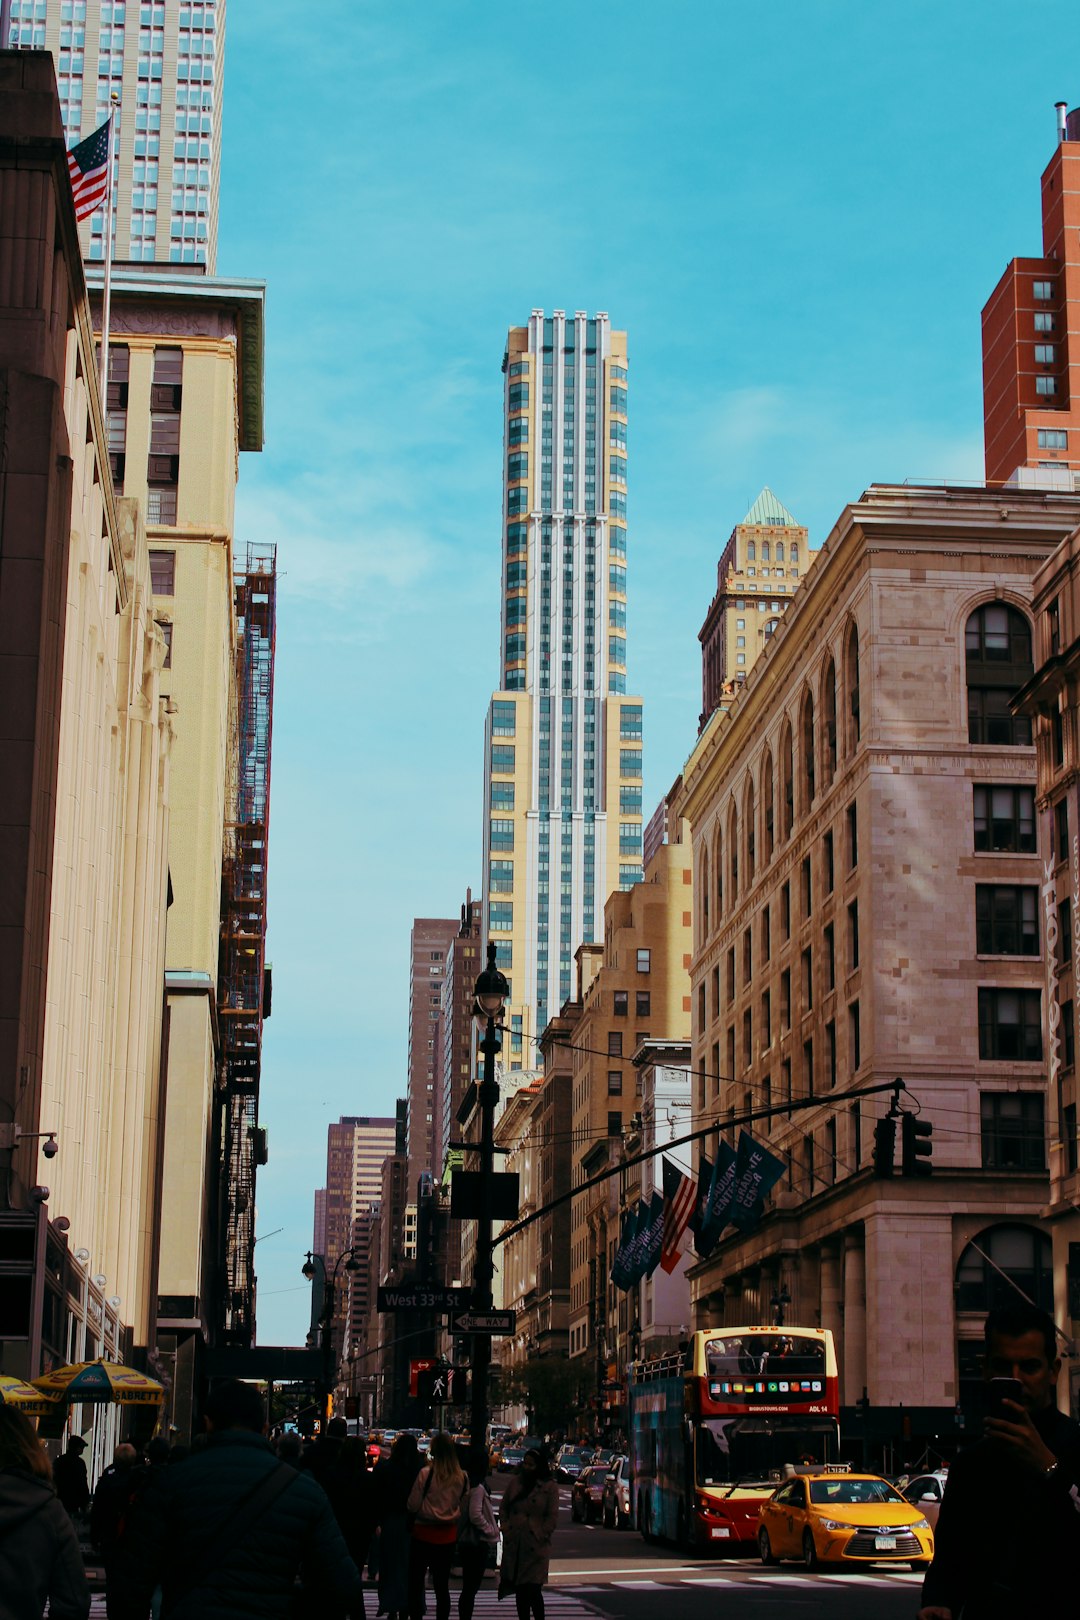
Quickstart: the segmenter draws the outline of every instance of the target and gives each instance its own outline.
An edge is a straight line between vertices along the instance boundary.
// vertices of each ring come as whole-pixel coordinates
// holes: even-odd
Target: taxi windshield
[[[812,1503],[829,1505],[890,1504],[908,1505],[900,1494],[883,1479],[848,1479],[840,1478],[814,1480],[810,1482],[810,1498]]]

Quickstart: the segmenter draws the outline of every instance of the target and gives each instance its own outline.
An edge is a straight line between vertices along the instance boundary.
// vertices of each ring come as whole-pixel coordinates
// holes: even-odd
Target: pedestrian
[[[374,1536],[378,1517],[372,1472],[369,1467],[365,1441],[351,1436],[342,1445],[338,1467],[339,1484],[338,1489],[343,1512],[339,1520],[351,1556],[362,1577]],[[363,1614],[363,1605],[353,1613]]]
[[[472,1456],[469,1471],[469,1490],[458,1531],[458,1551],[462,1573],[462,1582],[458,1607],[459,1620],[472,1620],[476,1595],[499,1539],[499,1529],[486,1483],[489,1459],[486,1446]]]
[[[372,1474],[373,1491],[378,1507],[377,1537],[378,1541],[378,1616],[386,1615],[392,1620],[405,1620],[408,1611],[409,1595],[408,1579],[410,1546],[410,1533],[407,1503],[421,1466],[416,1436],[404,1432],[395,1439],[389,1457],[379,1462]]]
[[[101,1556],[105,1571],[106,1611],[109,1620],[121,1620],[121,1611],[115,1589],[115,1579],[121,1541],[143,1472],[135,1445],[122,1441],[115,1449],[113,1462],[102,1474],[95,1489],[90,1514],[90,1540]]]
[[[503,1536],[503,1555],[499,1598],[513,1591],[519,1620],[544,1620],[543,1586],[547,1583],[552,1540],[558,1517],[558,1488],[551,1476],[550,1464],[545,1450],[538,1448],[526,1451],[517,1473],[511,1479],[503,1496],[500,1513]]]
[[[407,1510],[414,1515],[409,1562],[409,1620],[423,1620],[425,1609],[425,1579],[429,1569],[436,1601],[436,1620],[449,1620],[451,1606],[449,1581],[461,1512],[468,1490],[468,1481],[461,1467],[456,1448],[448,1435],[441,1433],[432,1438],[428,1462],[417,1475],[407,1502]]]
[[[91,1601],[81,1553],[71,1519],[54,1490],[49,1459],[29,1418],[14,1408],[0,1405],[0,1620],[41,1620],[47,1600],[51,1620],[88,1620]]]
[[[300,1434],[292,1429],[282,1433],[275,1442],[275,1451],[279,1459],[295,1467],[299,1467],[303,1452],[303,1443]]]
[[[360,1575],[349,1556],[326,1495],[314,1478],[278,1461],[266,1439],[265,1401],[255,1386],[234,1379],[213,1386],[203,1408],[207,1442],[179,1466],[161,1468],[150,1488],[139,1496],[129,1532],[122,1537],[117,1586],[127,1620],[147,1620],[155,1587],[161,1584],[163,1620],[289,1620],[299,1576],[308,1595],[322,1600],[327,1611],[361,1603]]]
[[[1063,1414],[1056,1405],[1056,1383],[1060,1368],[1054,1321],[1031,1304],[1022,1302],[991,1311],[985,1323],[984,1379],[1015,1379],[1019,1386],[1019,1401],[1006,1398],[988,1406],[984,1438],[960,1453],[949,1470],[935,1533],[935,1555],[925,1578],[919,1620],[1014,1620],[1016,1616],[1058,1613],[1080,1567],[1080,1425]]]
[[[86,1449],[86,1442],[78,1435],[69,1436],[67,1451],[57,1458],[53,1468],[52,1479],[56,1494],[70,1515],[74,1515],[85,1511],[90,1502],[89,1481],[83,1455]]]

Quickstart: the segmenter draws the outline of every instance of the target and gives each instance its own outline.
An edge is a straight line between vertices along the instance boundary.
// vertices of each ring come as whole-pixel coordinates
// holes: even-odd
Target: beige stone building
[[[50,59],[4,55],[0,163],[5,203],[0,238],[0,382],[7,425],[2,454],[4,561],[0,590],[5,726],[0,751],[5,883],[0,919],[0,1042],[0,1219],[6,1240],[0,1368],[31,1376],[72,1358],[153,1354],[163,1121],[160,1065],[173,708],[163,683],[164,638],[155,624],[146,534],[135,502],[116,499],[109,476],[107,433],[95,380],[94,344]],[[91,1433],[91,1466],[100,1467],[116,1434],[116,1412],[75,1408],[73,1426]]]
[[[698,637],[702,645],[702,728],[717,708],[727,704],[763,651],[818,553],[810,548],[808,532],[766,486],[732,532],[717,565],[717,589]]]
[[[895,1410],[902,1401],[915,1437],[944,1433],[978,1368],[980,1326],[987,1307],[1013,1284],[1047,1305],[1051,1300],[1050,1244],[1041,1218],[1048,1192],[1045,1144],[1046,1065],[1041,1032],[1042,968],[1037,913],[1041,868],[1034,817],[1035,760],[1027,720],[1012,718],[1009,696],[1031,673],[1031,595],[1034,572],[1080,518],[1075,496],[875,486],[843,512],[811,573],[730,711],[712,719],[686,766],[681,809],[693,828],[695,903],[693,964],[695,1123],[729,1124],[752,1108],[811,1102],[754,1130],[789,1166],[756,1230],[728,1238],[691,1273],[695,1326],[768,1319],[773,1295],[790,1293],[790,1320],[832,1327],[837,1337],[844,1405],[869,1394],[872,1436],[899,1433]],[[932,1178],[875,1180],[871,1165],[875,1123],[888,1099],[844,1095],[898,1077],[935,1131]]]
[[[1035,674],[1021,694],[1018,707],[1034,719],[1040,824],[1041,879],[1040,918],[1046,974],[1043,1027],[1048,1079],[1047,1103],[1050,1191],[1046,1219],[1052,1245],[1054,1316],[1067,1340],[1080,1339],[1080,1180],[1077,1113],[1076,1022],[1080,1001],[1080,953],[1075,942],[1076,920],[1080,915],[1080,704],[1080,529],[1073,531],[1042,565],[1034,577]],[[1072,1358],[1067,1363],[1070,1411],[1080,1410],[1080,1368]]]
[[[640,1074],[632,1059],[647,1037],[679,1040],[689,1037],[692,878],[689,843],[677,840],[657,847],[642,883],[610,895],[604,910],[604,945],[581,945],[577,954],[581,1011],[572,1036],[572,1186],[577,1187],[620,1161],[624,1135],[641,1111]],[[614,1325],[619,1321],[620,1297],[608,1278],[619,1236],[620,1180],[614,1176],[571,1200],[569,1351],[585,1372],[594,1371],[596,1388],[618,1379]]]

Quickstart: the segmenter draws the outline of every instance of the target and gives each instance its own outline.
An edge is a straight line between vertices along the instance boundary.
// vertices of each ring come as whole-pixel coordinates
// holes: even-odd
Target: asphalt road
[[[795,1563],[765,1568],[757,1557],[691,1556],[672,1547],[646,1543],[636,1531],[573,1524],[569,1511],[569,1490],[560,1488],[562,1506],[551,1567],[547,1620],[570,1620],[570,1599],[611,1620],[669,1620],[715,1620],[720,1611],[726,1620],[818,1620],[912,1620],[918,1609],[922,1577],[904,1566],[874,1565],[866,1569],[808,1572]],[[498,1475],[492,1481],[493,1497],[499,1497],[506,1480]],[[515,1620],[508,1602],[504,1602],[505,1620]]]

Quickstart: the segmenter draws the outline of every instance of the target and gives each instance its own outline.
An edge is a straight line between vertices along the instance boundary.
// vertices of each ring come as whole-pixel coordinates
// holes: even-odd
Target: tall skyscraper
[[[498,944],[499,964],[512,984],[503,1064],[528,1070],[536,1061],[535,1038],[571,993],[574,953],[579,944],[600,938],[607,894],[640,880],[642,843],[641,698],[627,695],[627,439],[628,374],[625,332],[612,331],[607,315],[534,310],[527,325],[510,329],[503,362],[505,423],[500,688],[490,701],[485,738],[484,933]]]
[[[410,940],[410,991],[409,1014],[407,1155],[408,1163],[407,1202],[416,1201],[417,1183],[422,1172],[436,1173],[436,1098],[442,1075],[442,994],[446,971],[448,949],[459,928],[458,919],[415,918]]]
[[[220,141],[226,0],[151,0],[11,0],[11,46],[51,50],[55,61],[62,116],[69,145],[90,134],[108,118],[114,93],[118,99],[114,163],[114,258],[202,265],[211,275],[215,268],[220,167]],[[100,210],[81,224],[84,258],[104,259],[104,212]]]
[[[1080,455],[1080,109],[1066,115],[1064,103],[1058,105],[1059,142],[1042,177],[1042,258],[1013,258],[982,312],[985,462],[987,483],[1079,489]]]
[[[808,532],[766,486],[731,535],[718,562],[718,587],[698,637],[702,645],[703,701],[699,729],[703,728],[726,694],[733,695],[774,632],[816,553],[809,550]]]
[[[371,1216],[379,1207],[384,1160],[395,1152],[395,1119],[351,1115],[328,1127],[326,1192],[315,1192],[316,1222],[322,1205],[324,1212],[325,1245],[324,1256],[327,1274],[332,1279],[340,1255],[356,1244],[361,1270],[351,1273],[340,1267],[334,1303],[334,1337],[338,1351],[346,1344],[346,1323],[349,1343],[358,1341],[369,1302],[367,1260],[371,1231]]]

